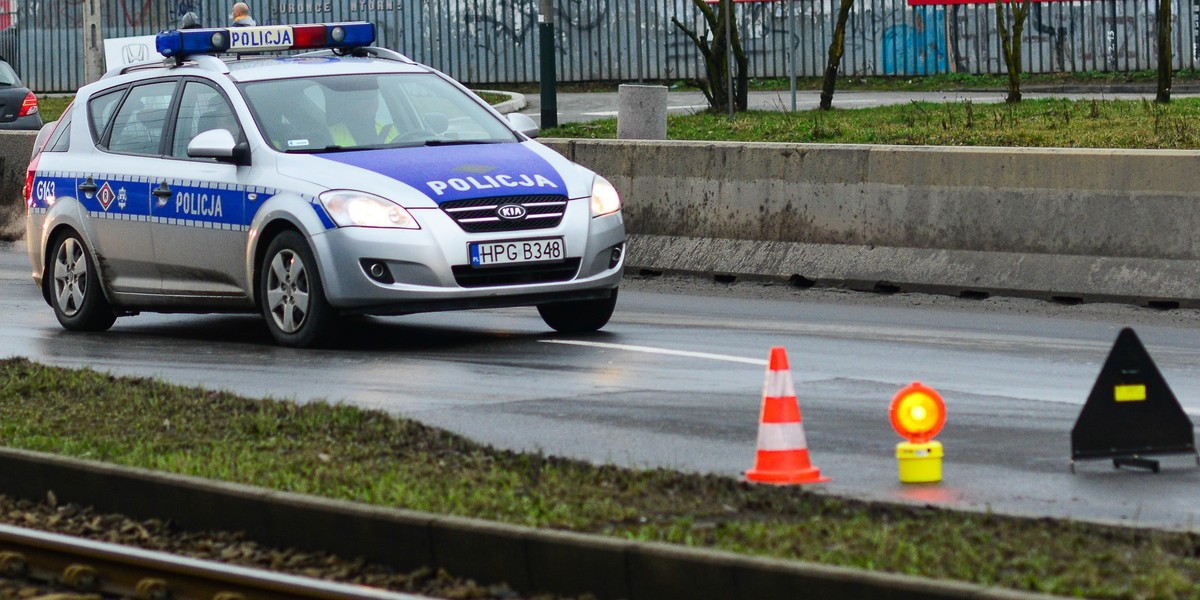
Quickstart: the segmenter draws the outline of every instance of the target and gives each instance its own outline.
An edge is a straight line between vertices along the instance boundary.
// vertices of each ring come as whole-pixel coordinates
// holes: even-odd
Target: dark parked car
[[[22,82],[14,69],[4,59],[0,57],[0,130],[39,130],[43,124],[39,113],[37,98]]]

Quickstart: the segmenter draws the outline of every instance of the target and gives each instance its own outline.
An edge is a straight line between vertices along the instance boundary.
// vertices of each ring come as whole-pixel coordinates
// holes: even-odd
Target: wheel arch
[[[272,240],[284,231],[292,230],[298,232],[305,238],[313,252],[318,252],[312,242],[314,236],[325,232],[333,226],[324,213],[324,209],[315,200],[311,200],[297,194],[283,193],[268,199],[258,211],[251,225],[251,235],[248,242],[245,267],[250,296],[257,308],[261,309],[259,266]]]
[[[288,231],[294,231],[307,238],[303,228],[289,219],[283,218],[277,218],[265,224],[260,231],[252,254],[251,273],[250,279],[253,299],[256,307],[261,310],[261,283],[260,279],[262,275],[260,266],[272,241],[281,234]]]
[[[59,241],[63,236],[73,233],[79,238],[90,258],[93,267],[97,272],[97,279],[100,283],[100,289],[106,301],[112,303],[103,266],[93,246],[88,240],[83,229],[70,222],[60,221],[49,228],[45,235],[46,242],[42,248],[41,281],[41,290],[43,298],[49,306],[53,301],[50,291],[53,279],[51,273],[52,255]]]

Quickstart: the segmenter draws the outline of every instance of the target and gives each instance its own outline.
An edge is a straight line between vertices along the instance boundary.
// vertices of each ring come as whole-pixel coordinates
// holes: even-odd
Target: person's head
[[[232,18],[236,19],[239,18],[244,17],[249,15],[249,9],[248,5],[244,2],[238,2],[233,5],[232,12]]]
[[[199,18],[194,12],[188,12],[180,17],[178,29],[190,29],[199,28],[202,26]]]

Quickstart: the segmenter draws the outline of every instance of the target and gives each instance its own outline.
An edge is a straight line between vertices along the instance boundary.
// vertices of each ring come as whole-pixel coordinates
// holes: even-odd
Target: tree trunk
[[[1172,84],[1172,68],[1171,27],[1171,0],[1160,0],[1158,8],[1158,70],[1156,103],[1169,103]]]
[[[838,16],[832,41],[829,48],[828,61],[825,72],[819,107],[822,110],[831,110],[832,102],[840,62],[844,54],[845,38],[845,29],[853,2],[853,0],[841,0]]]
[[[1021,101],[1020,82],[1022,55],[1021,41],[1024,26],[1030,7],[1030,0],[1022,0],[1018,7],[1010,9],[1006,9],[1006,5],[1010,5],[1013,0],[997,0],[996,16],[998,29],[1001,37],[1001,51],[1004,59],[1008,77],[1007,83],[1008,91],[1005,103],[1017,103]],[[1011,9],[1013,23],[1010,31],[1006,16]]]
[[[703,0],[692,0],[693,4],[699,9],[707,27],[699,33],[690,29],[673,16],[672,23],[679,29],[697,46],[704,61],[705,78],[695,82],[705,95],[711,112],[727,112],[730,105],[728,82],[730,71],[728,50],[731,45],[736,66],[736,76],[733,102],[736,110],[745,111],[748,106],[748,58],[741,45],[734,12],[729,13],[732,31],[726,33],[725,10],[733,11],[733,0],[720,0],[717,12]],[[727,33],[732,36],[727,45],[726,37]],[[711,31],[711,43],[708,37]]]

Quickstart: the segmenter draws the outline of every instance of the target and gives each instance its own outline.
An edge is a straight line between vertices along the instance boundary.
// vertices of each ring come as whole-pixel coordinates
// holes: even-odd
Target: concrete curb
[[[519,93],[506,91],[492,90],[476,90],[474,91],[508,96],[509,99],[493,106],[493,108],[502,114],[506,114],[519,111],[523,109],[528,105],[524,95]]]
[[[1082,256],[908,248],[856,245],[815,244],[632,234],[629,238],[626,265],[633,271],[788,282],[801,287],[816,286],[845,288],[858,291],[931,293],[976,298],[993,295],[1023,297],[1062,302],[1114,302],[1166,308],[1200,308],[1194,283],[1200,280],[1200,261],[1138,258],[1110,258]],[[1137,290],[1127,287],[1131,278],[1140,282]],[[1044,286],[1032,286],[1029,282],[1044,282]]]
[[[1055,597],[962,583],[747,556],[657,543],[636,542],[352,503],[0,447],[0,494],[40,501],[52,490],[60,503],[75,503],[136,518],[170,519],[185,530],[238,529],[260,543],[313,550],[325,550],[407,570],[430,566],[482,581],[504,581],[519,591],[574,595],[590,593],[601,599],[793,600],[799,595],[831,599],[884,599],[889,600],[976,599],[1049,600]]]

